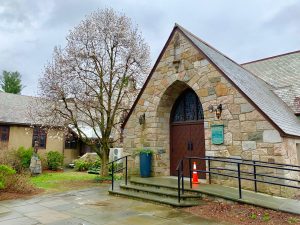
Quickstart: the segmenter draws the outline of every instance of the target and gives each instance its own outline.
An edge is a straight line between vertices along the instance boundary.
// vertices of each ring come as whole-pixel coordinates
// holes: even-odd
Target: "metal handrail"
[[[238,180],[239,198],[242,198],[242,192],[241,181],[243,180],[254,181],[254,189],[257,193],[257,183],[262,183],[292,188],[300,189],[300,186],[279,183],[257,179],[257,177],[266,178],[271,178],[288,181],[296,182],[300,182],[298,179],[287,178],[280,176],[274,176],[269,174],[259,173],[256,172],[257,168],[267,168],[279,170],[283,170],[296,172],[300,172],[300,169],[293,169],[292,167],[296,168],[300,168],[300,166],[289,164],[277,163],[273,162],[271,163],[262,161],[254,160],[248,160],[232,158],[220,157],[215,157],[210,156],[206,157],[186,157],[180,160],[176,169],[178,172],[178,202],[180,202],[180,192],[184,193],[184,186],[182,181],[182,187],[180,187],[180,180],[184,181],[183,180],[183,164],[184,160],[188,160],[189,164],[189,169],[190,187],[192,190],[192,171],[208,174],[209,184],[211,184],[211,174],[235,178]],[[208,162],[208,168],[205,170],[192,170],[191,164],[191,160],[203,160]],[[212,167],[210,162],[223,162],[237,165],[237,169],[233,169],[218,167]],[[252,166],[253,168],[253,172],[243,171],[241,169],[241,165]],[[221,172],[215,172],[215,170],[228,171],[235,173],[238,175],[219,173]],[[253,175],[253,178],[244,177],[242,174]]]
[[[258,163],[269,164],[273,164],[275,165],[286,166],[300,168],[300,166],[299,165],[285,164],[281,163],[269,162],[257,160],[252,160],[242,159],[230,157],[220,157],[214,156],[213,158],[223,159],[227,159],[239,161],[246,161]]]
[[[178,176],[178,200],[180,204],[181,194],[181,190],[183,195],[184,193],[184,183],[183,168],[183,163],[184,159],[181,159],[178,164],[176,168]],[[180,186],[180,180],[181,181],[182,189]]]
[[[120,160],[126,157],[130,156],[132,155],[127,155],[122,157],[121,157],[110,162],[105,165],[107,165]]]
[[[237,162],[226,160],[218,159],[220,158],[214,159],[214,157],[204,157],[205,158],[197,157],[187,157],[187,159],[189,158],[193,159],[204,160],[208,160],[208,158],[209,158],[213,161],[225,162],[233,164],[235,164],[239,163],[241,165],[245,165],[252,166],[254,165],[252,164],[257,161],[252,161],[253,163]],[[282,168],[284,167],[269,166],[265,165],[255,164],[256,166],[260,167],[276,169],[286,170],[291,171],[300,172],[300,169]],[[294,165],[284,164],[280,164],[280,166],[287,166],[291,167]],[[272,163],[273,165],[275,164],[273,163]],[[249,161],[248,159],[247,161]]]
[[[128,177],[128,156],[132,156],[131,155],[127,155],[112,161],[106,164],[107,165],[112,164],[112,173],[111,178],[112,190],[113,192],[114,186],[114,173],[117,172],[121,171],[125,169],[125,185],[127,185]],[[120,160],[124,159],[125,157],[125,167],[123,167],[115,171],[114,170],[114,163]]]

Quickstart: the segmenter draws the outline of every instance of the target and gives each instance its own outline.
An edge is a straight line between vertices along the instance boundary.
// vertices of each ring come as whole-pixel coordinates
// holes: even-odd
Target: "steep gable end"
[[[257,107],[266,117],[270,119],[273,124],[281,133],[283,135],[300,136],[300,122],[289,107],[276,95],[271,91],[269,86],[264,82],[242,67],[241,66],[201,40],[183,28],[177,25],[177,26],[188,39],[220,70],[223,74],[227,76],[230,81]]]
[[[122,126],[124,128],[137,103],[149,82],[167,47],[175,32],[178,31],[192,43],[201,54],[211,62],[250,102],[273,124],[282,135],[296,136],[300,136],[300,122],[289,107],[277,96],[271,91],[269,86],[263,81],[258,78],[235,62],[221,53],[186,30],[178,25],[175,26],[171,34],[146,81]]]

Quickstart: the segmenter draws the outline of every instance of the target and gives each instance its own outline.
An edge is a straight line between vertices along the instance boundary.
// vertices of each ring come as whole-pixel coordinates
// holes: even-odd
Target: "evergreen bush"
[[[0,164],[0,189],[4,189],[6,186],[6,182],[9,178],[11,176],[17,172],[12,168],[11,167],[6,165]]]
[[[49,151],[47,154],[47,160],[48,168],[51,170],[58,170],[61,166],[62,168],[64,158],[63,154],[57,151]]]
[[[20,159],[21,168],[25,169],[29,168],[31,160],[31,158],[33,154],[33,148],[27,148],[26,150],[26,148],[22,146],[18,148],[16,152],[17,157]]]

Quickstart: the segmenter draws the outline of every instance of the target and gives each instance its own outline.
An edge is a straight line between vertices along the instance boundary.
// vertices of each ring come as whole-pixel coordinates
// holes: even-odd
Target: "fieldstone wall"
[[[176,33],[166,49],[158,65],[126,125],[124,131],[124,153],[133,154],[137,148],[150,148],[156,152],[153,158],[153,176],[169,175],[170,173],[169,125],[171,109],[177,97],[187,88],[191,88],[195,91],[199,98],[204,110],[205,142],[206,156],[214,156],[233,157],[245,159],[258,160],[281,163],[288,163],[297,164],[296,149],[296,144],[299,140],[288,138],[282,138],[279,133],[247,100],[222,74],[183,37],[180,33]],[[220,145],[215,145],[211,143],[211,124],[224,124],[224,144]],[[215,107],[219,104],[222,104],[223,110],[220,120],[216,118],[215,113],[209,113],[208,107],[211,105]],[[129,163],[132,175],[138,173],[139,167],[139,158],[133,156]],[[236,180],[220,178],[215,177],[215,182],[222,182],[229,185],[235,186]],[[138,119],[144,112],[146,116],[146,121],[144,125],[139,124]],[[244,187],[251,189],[254,185],[250,182],[243,182]],[[262,184],[258,188],[266,189]],[[222,165],[230,169],[230,165]],[[276,186],[275,191],[280,189]]]

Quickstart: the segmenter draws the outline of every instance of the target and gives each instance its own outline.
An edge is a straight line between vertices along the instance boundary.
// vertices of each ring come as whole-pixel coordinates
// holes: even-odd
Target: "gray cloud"
[[[299,41],[300,29],[299,25],[300,15],[300,3],[296,0],[254,0],[250,1],[222,0],[202,1],[160,0],[147,1],[137,0],[56,0],[45,0],[41,1],[33,0],[1,0],[0,5],[0,70],[17,70],[23,75],[23,82],[26,86],[22,93],[29,95],[36,95],[38,77],[42,74],[43,67],[51,58],[53,47],[57,45],[65,46],[65,38],[69,31],[81,21],[87,15],[98,8],[111,7],[124,13],[132,19],[134,24],[138,25],[150,47],[153,62],[155,61],[176,22],[180,24],[230,57],[238,62],[243,62],[299,49]]]

